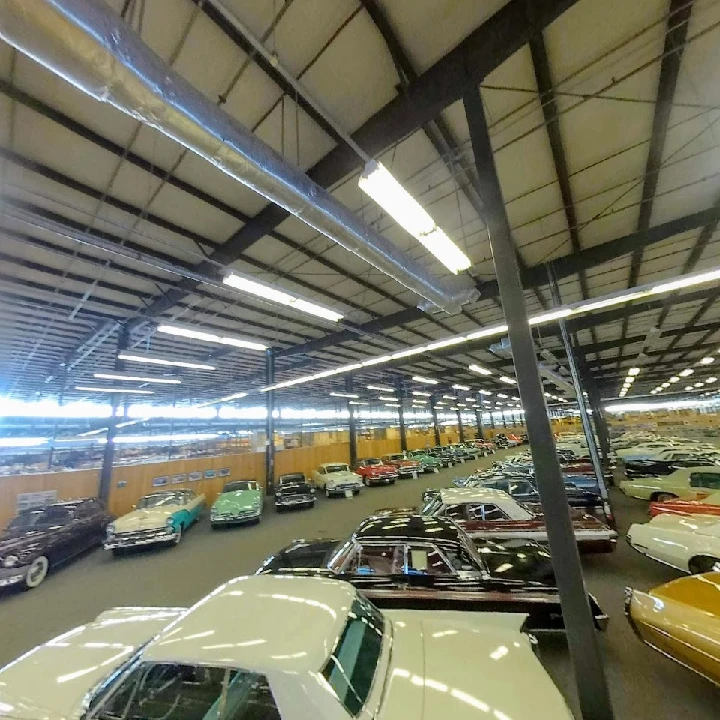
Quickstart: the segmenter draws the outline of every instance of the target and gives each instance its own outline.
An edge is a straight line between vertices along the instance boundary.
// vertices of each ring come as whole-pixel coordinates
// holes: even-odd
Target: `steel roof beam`
[[[668,19],[657,90],[652,129],[646,165],[637,225],[637,230],[641,232],[649,229],[662,161],[677,82],[679,76],[693,2],[688,0],[670,0]],[[637,248],[632,255],[628,288],[636,287],[638,281],[643,255],[642,248]],[[627,334],[627,321],[624,321],[621,333],[621,339]],[[621,347],[618,354],[618,364],[622,361],[623,352]]]

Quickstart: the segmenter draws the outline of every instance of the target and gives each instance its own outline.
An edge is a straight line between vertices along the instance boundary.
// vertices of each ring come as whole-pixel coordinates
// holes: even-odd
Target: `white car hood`
[[[353,472],[343,471],[340,472],[335,472],[326,474],[325,478],[327,483],[329,481],[334,483],[358,481],[362,478]]]
[[[74,629],[34,649],[13,663],[0,670],[0,718],[10,720],[67,720],[81,716],[83,698],[123,663],[141,646],[177,618],[185,608],[118,608],[103,613],[95,621]]]
[[[515,720],[572,720],[572,716],[562,696],[532,651],[528,637],[514,629],[522,623],[524,616],[493,613],[477,613],[478,619],[461,620],[472,614],[440,611],[418,612],[388,611],[386,615],[393,619],[393,648],[385,699],[378,717],[382,720],[398,718],[473,720],[493,718],[511,718]],[[519,692],[519,677],[524,688],[531,688],[531,692]]]
[[[168,517],[182,508],[179,506],[164,506],[157,508],[137,509],[126,515],[119,518],[113,523],[115,528],[116,533],[128,532],[165,527]]]

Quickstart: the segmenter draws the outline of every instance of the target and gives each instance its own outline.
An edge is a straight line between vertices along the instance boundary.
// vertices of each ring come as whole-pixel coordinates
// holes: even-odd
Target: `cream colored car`
[[[404,610],[380,611],[349,583],[323,578],[258,575],[230,580],[190,608],[129,607],[111,609],[92,621],[30,651],[0,670],[0,717],[16,720],[45,720],[129,718],[186,718],[290,720],[368,720],[379,717],[383,720],[573,720],[563,697],[535,655],[531,639],[520,630],[528,615],[511,613]]]
[[[352,471],[347,463],[337,462],[335,463],[324,463],[320,465],[313,475],[313,482],[316,487],[324,490],[326,497],[346,495],[358,495],[363,487],[362,477],[358,474]]]
[[[720,490],[720,467],[710,466],[700,466],[679,469],[669,475],[660,477],[648,477],[622,481],[619,486],[622,492],[631,497],[654,501],[662,501],[674,498],[693,499],[703,499],[712,493]]]

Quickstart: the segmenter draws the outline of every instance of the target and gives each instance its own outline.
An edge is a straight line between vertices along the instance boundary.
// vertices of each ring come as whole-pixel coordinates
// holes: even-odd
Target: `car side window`
[[[698,473],[692,473],[690,477],[690,483],[691,487],[712,489],[715,490],[720,490],[720,475],[713,473],[704,473],[700,472]]]
[[[361,575],[384,575],[401,574],[403,570],[403,549],[401,545],[365,545],[357,544],[342,568],[342,572]]]
[[[443,551],[455,570],[460,571],[474,571],[479,569],[473,561],[466,549],[460,546],[456,547],[448,547],[446,546]]]
[[[443,515],[450,518],[457,520],[464,520],[466,516],[465,513],[465,506],[462,504],[458,504],[454,505],[446,505]]]
[[[454,574],[453,568],[447,562],[437,547],[433,546],[415,545],[410,544],[407,546],[405,570],[408,574],[416,574],[445,576]]]
[[[507,519],[507,515],[496,505],[488,503],[469,506],[468,511],[470,519],[486,521],[502,520]]]

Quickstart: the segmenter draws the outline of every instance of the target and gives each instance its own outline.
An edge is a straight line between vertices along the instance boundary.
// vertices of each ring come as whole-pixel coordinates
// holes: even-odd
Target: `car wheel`
[[[111,551],[114,557],[119,557],[123,555],[124,554],[124,550],[125,549],[117,547],[119,548],[113,548]]]
[[[368,487],[369,485],[369,481],[367,477],[363,477],[362,482],[365,487]]]
[[[655,502],[663,502],[677,498],[677,495],[670,493],[659,493],[652,498]]]
[[[691,559],[688,565],[691,574],[698,574],[712,572],[720,572],[720,559],[709,556],[699,556]]]
[[[34,560],[26,572],[24,580],[24,588],[27,590],[38,587],[44,580],[47,575],[49,568],[49,562],[48,558],[44,556],[40,556]]]
[[[360,493],[360,489],[356,489],[352,491],[354,496],[358,496]]]
[[[391,479],[389,482],[390,485],[394,485],[396,481],[395,479]]]
[[[219,524],[211,522],[211,529],[213,530],[217,530],[220,526]]]

